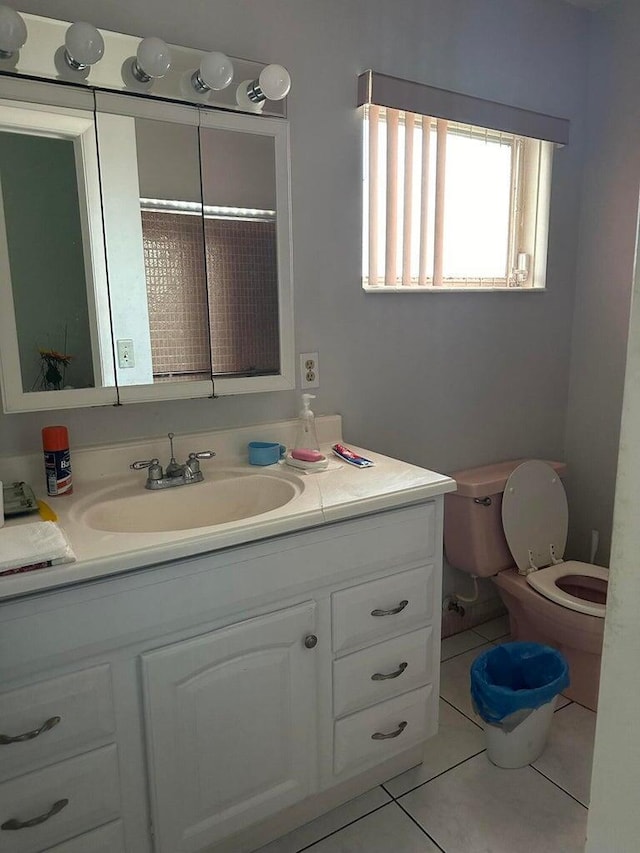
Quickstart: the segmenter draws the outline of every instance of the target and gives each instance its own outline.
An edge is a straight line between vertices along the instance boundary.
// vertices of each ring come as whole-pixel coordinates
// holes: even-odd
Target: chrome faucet
[[[204,477],[200,467],[200,460],[213,458],[217,453],[211,451],[193,452],[189,454],[187,461],[183,464],[178,463],[175,458],[173,448],[174,433],[169,432],[168,436],[170,443],[171,458],[164,471],[157,458],[146,460],[137,461],[131,464],[130,468],[134,470],[148,469],[148,473],[145,488],[152,490],[156,490],[202,482]]]

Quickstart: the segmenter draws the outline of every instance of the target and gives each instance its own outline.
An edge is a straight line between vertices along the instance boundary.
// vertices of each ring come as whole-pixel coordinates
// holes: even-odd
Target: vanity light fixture
[[[75,22],[67,30],[65,36],[65,50],[64,55],[67,65],[74,70],[81,71],[98,62],[104,54],[104,39],[96,27],[86,22]]]
[[[19,13],[10,7],[4,5],[0,5],[0,59],[7,59],[12,57],[25,43],[27,39],[27,28],[25,22]]]
[[[291,88],[291,78],[289,72],[282,65],[270,64],[262,70],[257,80],[245,80],[237,87],[236,100],[240,107],[251,110],[261,110],[265,100],[277,101],[285,98]]]
[[[204,55],[198,69],[191,75],[191,83],[195,91],[201,95],[211,90],[219,91],[227,87],[233,79],[234,69],[232,61],[223,53],[215,51]]]
[[[139,83],[148,83],[153,79],[161,78],[165,76],[171,66],[172,57],[169,47],[162,39],[155,37],[146,37],[140,41],[137,49],[136,56],[132,61],[132,74]]]

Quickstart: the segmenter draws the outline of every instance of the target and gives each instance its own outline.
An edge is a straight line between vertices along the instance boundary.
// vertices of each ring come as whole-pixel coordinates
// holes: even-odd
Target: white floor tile
[[[572,700],[568,699],[567,697],[562,694],[559,694],[556,705],[556,711],[560,710],[560,709],[565,707],[570,704]]]
[[[438,848],[395,803],[392,803],[314,845],[309,849],[309,853],[438,853]]]
[[[493,766],[482,753],[403,797],[399,802],[428,831],[430,836],[448,853],[511,853],[530,850],[539,853],[582,853],[585,841],[587,810],[530,767],[514,770],[504,770]]]
[[[510,633],[509,618],[505,613],[505,615],[495,618],[483,624],[474,627],[473,630],[486,640],[492,641],[504,637]]]
[[[595,734],[596,713],[574,703],[555,714],[552,721],[548,743],[544,752],[534,765],[540,772],[574,796],[585,805],[589,805],[589,797],[594,738]]]
[[[454,658],[449,659],[441,664],[440,695],[457,709],[471,718],[481,722],[473,710],[470,692],[470,668],[473,662],[479,654],[491,646],[489,642]]]
[[[398,797],[479,752],[485,748],[484,733],[481,729],[441,699],[439,715],[439,733],[427,742],[425,748],[425,758],[423,764],[409,770],[386,783],[384,787],[394,797]]]
[[[441,661],[444,661],[452,657],[484,644],[487,641],[472,630],[468,630],[448,637],[442,640],[441,649]]]
[[[256,853],[295,853],[360,818],[391,800],[388,794],[380,787],[376,787],[343,805],[325,814],[284,836],[259,849]]]

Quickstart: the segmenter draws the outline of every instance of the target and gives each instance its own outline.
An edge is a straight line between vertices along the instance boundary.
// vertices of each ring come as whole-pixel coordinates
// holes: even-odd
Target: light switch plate
[[[129,368],[133,368],[135,365],[134,348],[133,339],[117,339],[117,346],[118,364],[120,369]]]

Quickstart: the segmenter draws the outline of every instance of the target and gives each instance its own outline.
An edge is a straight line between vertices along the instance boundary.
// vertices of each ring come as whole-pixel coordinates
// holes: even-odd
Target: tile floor
[[[584,847],[595,719],[595,713],[565,699],[558,703],[547,749],[534,764],[517,770],[501,770],[490,763],[485,755],[483,734],[468,695],[468,668],[479,652],[490,644],[507,640],[508,620],[504,616],[442,641],[440,722],[439,735],[430,741],[426,762],[260,849],[257,853],[365,853],[511,853],[522,850],[534,850],[538,853],[580,853]]]

